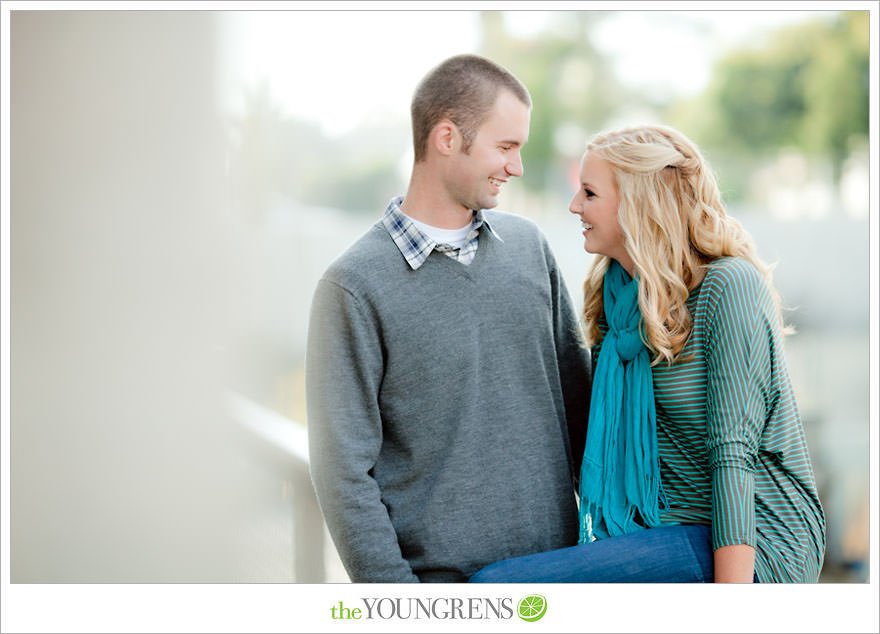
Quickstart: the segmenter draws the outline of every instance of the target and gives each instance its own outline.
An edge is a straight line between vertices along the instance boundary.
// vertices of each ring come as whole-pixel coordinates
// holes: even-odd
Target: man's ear
[[[461,141],[461,137],[457,127],[452,121],[445,119],[436,124],[432,130],[430,138],[434,148],[442,155],[450,155],[460,149]]]

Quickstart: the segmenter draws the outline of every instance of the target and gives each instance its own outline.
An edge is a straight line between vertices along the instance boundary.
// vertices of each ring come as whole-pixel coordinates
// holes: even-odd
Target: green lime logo
[[[530,595],[522,598],[518,605],[518,615],[521,620],[528,622],[534,622],[539,620],[545,615],[547,608],[547,602],[544,596],[538,595]]]

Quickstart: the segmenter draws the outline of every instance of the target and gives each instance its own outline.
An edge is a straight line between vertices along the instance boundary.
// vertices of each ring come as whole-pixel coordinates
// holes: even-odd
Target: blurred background
[[[308,480],[303,366],[309,304],[324,268],[380,216],[391,197],[405,192],[412,157],[408,111],[413,88],[430,68],[452,54],[474,52],[492,57],[524,80],[535,102],[523,178],[506,186],[499,208],[531,217],[549,237],[576,305],[588,263],[577,220],[567,211],[585,142],[595,131],[652,121],[677,127],[699,144],[716,171],[729,211],[755,235],[763,259],[778,262],[775,279],[797,333],[787,341],[786,353],[829,526],[823,582],[866,582],[869,574],[869,13],[865,11],[12,11],[10,15],[10,571],[12,583],[221,582],[347,582],[323,523]]]

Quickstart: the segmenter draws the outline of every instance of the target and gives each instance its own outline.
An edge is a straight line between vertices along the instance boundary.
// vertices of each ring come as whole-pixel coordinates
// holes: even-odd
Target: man
[[[546,240],[532,222],[517,216],[492,211],[503,183],[524,173],[519,151],[528,139],[531,100],[524,86],[506,70],[485,58],[464,54],[443,62],[422,80],[412,102],[415,161],[406,197],[392,200],[382,219],[331,265],[317,286],[311,311],[306,373],[311,474],[325,519],[345,567],[354,582],[463,582],[481,567],[497,560],[576,544],[578,523],[572,479],[582,455],[589,395],[588,363],[570,300]]]

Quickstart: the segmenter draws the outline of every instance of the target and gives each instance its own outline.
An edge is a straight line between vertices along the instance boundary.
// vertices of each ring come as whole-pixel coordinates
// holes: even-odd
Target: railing
[[[324,561],[325,542],[323,521],[310,479],[307,432],[304,424],[294,421],[258,404],[239,394],[229,393],[228,406],[233,418],[252,440],[257,443],[274,465],[293,486],[294,557],[293,566],[293,579],[298,583],[322,583],[326,581],[326,573]]]

